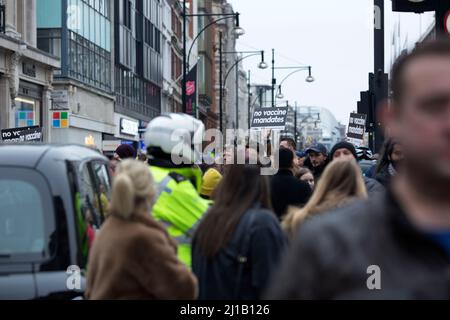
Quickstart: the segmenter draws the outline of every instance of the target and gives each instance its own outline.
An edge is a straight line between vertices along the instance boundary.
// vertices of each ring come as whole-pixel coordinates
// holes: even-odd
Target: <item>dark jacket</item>
[[[329,161],[328,157],[323,164],[317,167],[315,167],[313,166],[309,157],[307,157],[304,163],[304,166],[311,170],[315,179],[315,181],[316,185],[326,167],[330,161]]]
[[[378,173],[376,173],[374,178],[381,184],[385,187],[388,187],[390,183],[391,177],[392,177],[390,173],[389,174],[388,166],[384,166]]]
[[[251,300],[260,299],[263,291],[267,289],[267,285],[274,270],[278,267],[279,259],[287,243],[286,237],[280,227],[275,215],[271,211],[257,208],[246,212],[237,226],[228,244],[214,258],[210,259],[202,255],[198,252],[195,239],[193,243],[193,256],[192,263],[193,271],[199,279],[199,300],[228,300],[232,299],[245,300]],[[247,257],[247,261],[242,266],[242,273],[240,282],[238,278],[240,263],[237,258],[241,255]],[[243,253],[244,242],[248,239],[248,252]]]
[[[280,169],[277,174],[272,177],[271,182],[271,197],[272,205],[277,216],[280,218],[285,214],[289,205],[302,206],[307,203],[312,193],[311,189],[307,183],[303,181],[301,181],[294,177],[292,171],[284,169]]]
[[[385,189],[382,184],[380,184],[377,180],[369,178],[365,176],[364,175],[364,180],[367,191],[369,195],[370,196],[371,196],[375,193],[379,192],[383,192]]]
[[[268,299],[450,299],[450,258],[444,249],[425,234],[412,225],[392,194],[388,192],[384,192],[366,201],[355,203],[347,207],[313,218],[302,226],[292,249],[284,261],[267,295]],[[380,271],[380,280],[381,290],[374,289],[369,290],[368,285],[376,283],[370,276],[376,273],[369,266],[378,266]]]

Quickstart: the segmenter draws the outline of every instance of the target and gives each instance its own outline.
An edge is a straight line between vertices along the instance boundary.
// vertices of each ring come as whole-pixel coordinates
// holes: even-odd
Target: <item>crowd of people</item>
[[[392,72],[390,107],[384,109],[383,119],[389,134],[379,156],[366,148],[358,148],[346,141],[339,142],[329,150],[323,144],[317,143],[298,151],[295,141],[287,137],[282,138],[278,148],[271,150],[278,158],[278,172],[272,176],[261,175],[261,164],[239,163],[233,148],[228,149],[224,163],[219,165],[196,165],[196,153],[192,146],[202,137],[203,123],[185,114],[170,114],[156,118],[149,124],[145,136],[147,156],[138,156],[131,146],[120,146],[111,162],[113,186],[107,219],[93,241],[88,263],[86,299],[193,299],[210,300],[387,298],[392,299],[450,298],[450,50],[450,41],[439,40],[421,45],[397,61]],[[182,127],[195,140],[180,144],[190,157],[190,164],[176,164],[173,160],[173,149],[181,143],[172,139],[171,132]],[[369,282],[373,265],[380,273],[373,287]],[[246,151],[246,161],[257,150]]]

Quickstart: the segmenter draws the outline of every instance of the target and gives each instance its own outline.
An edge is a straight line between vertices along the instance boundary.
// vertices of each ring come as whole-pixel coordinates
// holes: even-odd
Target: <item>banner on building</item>
[[[273,107],[269,108],[258,108],[254,110],[251,127],[251,129],[256,130],[268,129],[279,130],[285,130],[286,120],[288,111],[288,107]]]
[[[347,135],[347,141],[348,141],[356,146],[362,146],[364,143],[364,138],[366,129],[366,125],[367,115],[363,114],[353,113],[351,113],[349,123]]]
[[[191,115],[196,116],[197,110],[197,64],[195,64],[195,66],[191,69],[187,75],[186,80],[186,113]]]
[[[2,141],[10,143],[19,142],[42,142],[43,140],[42,128],[38,126],[33,126],[29,127],[14,128],[1,130]]]

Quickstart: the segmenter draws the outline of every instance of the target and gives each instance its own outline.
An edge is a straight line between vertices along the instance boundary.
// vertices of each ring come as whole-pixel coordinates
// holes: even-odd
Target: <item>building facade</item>
[[[69,111],[69,126],[58,130],[51,140],[55,142],[90,144],[107,153],[111,153],[119,144],[126,143],[138,148],[142,146],[142,137],[138,129],[145,127],[147,123],[161,112],[162,66],[161,38],[162,18],[162,6],[159,0],[65,0],[58,1],[45,0],[37,0],[37,15],[38,25],[37,36],[39,48],[61,58],[61,68],[55,71],[54,78],[55,95],[53,102],[53,109]]]
[[[37,44],[40,49],[60,57],[62,67],[54,72],[54,95],[52,99],[52,109],[54,113],[63,112],[67,114],[67,126],[54,123],[50,141],[58,143],[74,143],[91,145],[103,151],[103,141],[106,137],[115,135],[114,108],[115,98],[113,92],[114,57],[113,24],[114,8],[110,0],[63,0],[59,1],[45,0],[37,0]]]
[[[219,28],[214,24],[207,28],[199,35],[198,42],[198,99],[199,119],[205,124],[206,128],[219,128],[219,72],[218,74],[220,57],[218,51],[219,47]],[[198,14],[211,14],[216,12],[213,9],[213,1],[203,0],[198,0]],[[198,33],[215,20],[211,17],[198,17]]]
[[[248,101],[249,93],[247,80],[247,73],[244,71],[242,63],[240,63],[238,69],[238,81],[237,85],[238,89],[238,103],[236,107],[238,120],[237,119],[238,128],[246,130],[249,129],[248,122],[249,124],[249,118],[251,118],[249,111],[248,105]]]
[[[345,136],[342,136],[342,126],[336,119],[332,112],[328,108],[309,106],[302,106],[297,109],[297,126],[301,133],[301,139],[299,142],[301,147],[305,147],[315,143],[323,143],[329,151],[337,142],[344,140]]]
[[[60,68],[60,60],[56,57],[37,49],[36,38],[36,0],[1,0],[0,5],[0,129],[5,129],[38,126],[42,128],[43,136],[43,141],[49,141],[51,134],[51,116],[50,112],[53,75],[53,70]]]
[[[233,33],[235,22],[233,18],[221,20],[217,24],[217,33],[222,33],[222,59],[223,81],[223,128],[235,129],[238,126],[236,109],[238,98],[238,80],[239,76],[236,70],[231,69],[240,57],[236,52],[236,37]],[[234,12],[232,6],[225,0],[212,0],[212,9],[214,14],[233,14]],[[219,80],[220,56],[220,52],[216,51],[216,55],[218,55],[216,70],[216,76]],[[220,88],[217,84],[216,89],[216,98],[219,102]]]
[[[139,148],[144,148],[141,134],[138,133],[138,128],[145,128],[149,121],[161,113],[161,100],[163,81],[163,63],[161,38],[163,14],[163,6],[159,0],[114,0],[115,18],[114,29],[115,59],[114,70],[115,78],[114,93],[116,98],[115,109],[116,137],[120,138],[123,143],[131,143],[136,147],[139,140]],[[118,121],[126,122],[131,130],[124,131],[124,125],[119,126],[119,136],[117,132]]]
[[[389,2],[386,6],[385,26],[387,26],[386,45],[387,53],[386,60],[389,65],[386,66],[388,71],[395,61],[397,57],[406,51],[413,49],[417,43],[429,38],[433,38],[436,36],[435,23],[435,16],[434,12],[426,12],[421,14],[398,12],[392,12],[392,6]]]

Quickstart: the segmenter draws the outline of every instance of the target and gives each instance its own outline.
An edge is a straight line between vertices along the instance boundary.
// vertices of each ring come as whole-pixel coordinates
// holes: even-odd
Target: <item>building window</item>
[[[0,3],[0,33],[5,33],[5,26],[6,18],[5,20],[6,14],[5,16],[6,10],[6,8],[4,4],[2,3]]]
[[[91,42],[75,33],[70,31],[69,42],[69,76],[70,76],[82,82],[108,92],[111,91],[111,60],[109,52]]]
[[[123,0],[123,25],[127,27],[127,28],[131,30],[132,25],[131,20],[132,22],[132,2],[128,0]]]
[[[39,49],[49,53],[60,58],[61,58],[61,29],[37,29],[37,46]],[[60,75],[61,71],[60,69],[55,70],[55,75]]]
[[[40,101],[35,99],[19,97],[15,99],[16,108],[15,117],[15,127],[27,127],[31,126],[40,125]]]
[[[116,65],[115,76],[116,92],[117,100],[116,105],[121,108],[137,113],[149,118],[152,118],[156,116],[160,113],[160,109],[161,89],[157,86],[139,77],[132,72]]]
[[[110,13],[109,10],[110,0],[94,0],[90,1],[86,0],[68,0],[68,19],[67,23],[69,30],[74,32],[94,43],[98,46],[110,52],[110,39],[111,35],[110,26],[111,23],[109,17]]]

